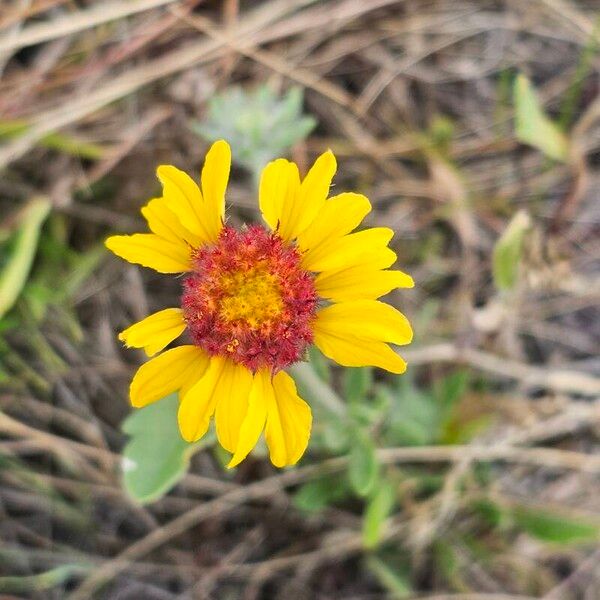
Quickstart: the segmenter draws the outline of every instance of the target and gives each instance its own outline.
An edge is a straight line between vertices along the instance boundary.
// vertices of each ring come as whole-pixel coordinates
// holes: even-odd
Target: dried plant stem
[[[56,39],[94,27],[110,21],[114,21],[141,12],[173,3],[178,0],[130,0],[129,2],[117,1],[99,3],[79,12],[67,14],[55,19],[27,26],[15,35],[0,37],[0,52],[11,52],[16,51],[24,47]]]
[[[472,348],[462,348],[450,343],[441,343],[424,347],[408,348],[401,351],[402,356],[412,365],[446,362],[464,363],[476,368],[504,378],[517,380],[527,387],[538,387],[559,392],[567,392],[590,396],[600,395],[600,379],[580,372],[533,366],[506,358],[494,355],[484,351]]]
[[[88,576],[68,599],[73,600],[86,600],[98,589],[127,569],[131,562],[147,554],[207,519],[217,517],[241,504],[270,496],[286,488],[311,479],[318,475],[323,475],[342,470],[347,465],[347,456],[324,461],[320,464],[283,472],[246,486],[232,490],[209,502],[195,507],[164,526],[153,531],[130,546],[113,560],[109,561]],[[600,473],[600,456],[589,455],[549,448],[523,448],[499,445],[490,447],[458,446],[409,447],[382,449],[377,451],[378,460],[383,463],[412,462],[460,462],[466,459],[477,461],[505,461],[554,468],[574,469],[590,473]]]

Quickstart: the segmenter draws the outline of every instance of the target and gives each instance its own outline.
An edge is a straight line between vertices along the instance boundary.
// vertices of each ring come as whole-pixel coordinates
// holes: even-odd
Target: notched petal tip
[[[396,374],[400,375],[405,373],[407,369],[407,364],[405,360],[398,356],[398,360],[392,368],[392,364],[384,368],[390,372]]]
[[[351,208],[359,217],[359,223],[363,221],[372,210],[372,204],[367,196],[363,194],[354,192],[343,192],[335,196],[330,199],[337,199],[346,200],[345,204],[349,205],[351,200]]]
[[[159,165],[156,169],[156,175],[158,179],[162,182],[168,177],[170,171],[171,171],[177,168],[172,165],[162,164],[163,165]]]
[[[380,235],[382,239],[387,239],[386,244],[388,244],[394,236],[395,232],[394,230],[388,227],[378,227],[374,228],[371,228],[375,231],[379,231],[379,235]]]
[[[398,345],[408,345],[413,342],[414,332],[411,325],[409,321],[407,320],[402,332],[406,337],[406,340],[401,343],[403,344],[395,344]]]
[[[130,385],[130,398],[132,406],[139,408],[161,399],[169,394],[183,389],[187,390],[201,378],[208,363],[208,358],[198,347],[191,345],[184,345],[166,351],[141,365],[135,374]]]

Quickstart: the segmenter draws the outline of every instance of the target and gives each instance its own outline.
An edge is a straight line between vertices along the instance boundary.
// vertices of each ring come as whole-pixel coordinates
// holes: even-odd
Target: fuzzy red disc
[[[185,320],[194,343],[204,349],[208,354],[226,356],[254,371],[262,367],[276,371],[303,359],[307,348],[313,342],[312,323],[316,311],[318,299],[312,275],[300,267],[300,255],[295,247],[260,226],[252,226],[241,231],[225,226],[216,244],[193,251],[194,271],[184,279],[182,305]]]

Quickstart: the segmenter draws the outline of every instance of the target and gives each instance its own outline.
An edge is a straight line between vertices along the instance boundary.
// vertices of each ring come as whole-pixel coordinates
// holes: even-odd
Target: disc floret
[[[211,355],[222,355],[254,371],[269,367],[274,373],[302,359],[313,338],[312,327],[318,300],[312,275],[301,268],[299,252],[294,245],[285,242],[275,233],[269,232],[260,226],[252,226],[240,231],[225,226],[215,244],[197,249],[193,254],[193,272],[185,278],[182,306],[186,323],[193,341]]]

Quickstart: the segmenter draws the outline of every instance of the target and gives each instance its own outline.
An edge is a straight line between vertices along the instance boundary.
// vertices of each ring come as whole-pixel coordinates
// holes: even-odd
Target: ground
[[[296,599],[447,598],[468,600],[600,600],[600,432],[598,219],[600,179],[599,6],[595,0],[408,0],[126,1],[9,0],[0,6],[0,497],[0,594],[1,598]],[[400,350],[410,365],[405,376],[334,367],[315,354],[295,372],[315,414],[313,439],[298,467],[277,471],[260,449],[233,472],[223,468],[227,458],[211,442],[194,453],[187,472],[167,495],[141,506],[122,485],[123,420],[131,413],[126,389],[143,353],[121,347],[116,333],[145,314],[178,303],[181,282],[117,260],[102,245],[108,235],[142,230],[141,206],[161,192],[154,168],[166,162],[197,175],[210,138],[229,137],[235,158],[228,200],[231,225],[258,220],[254,171],[270,148],[294,159],[304,173],[316,156],[329,147],[339,160],[334,191],[356,190],[368,196],[374,207],[367,225],[392,227],[399,268],[413,275],[416,286],[385,297],[409,316],[416,334],[413,344]],[[266,112],[258,102],[246,127],[262,144],[241,148],[249,136],[232,139],[237,109],[216,117],[215,99],[236,95],[232,105],[244,109],[260,89],[275,102]],[[279,101],[294,87],[303,92],[301,112],[271,131]]]

